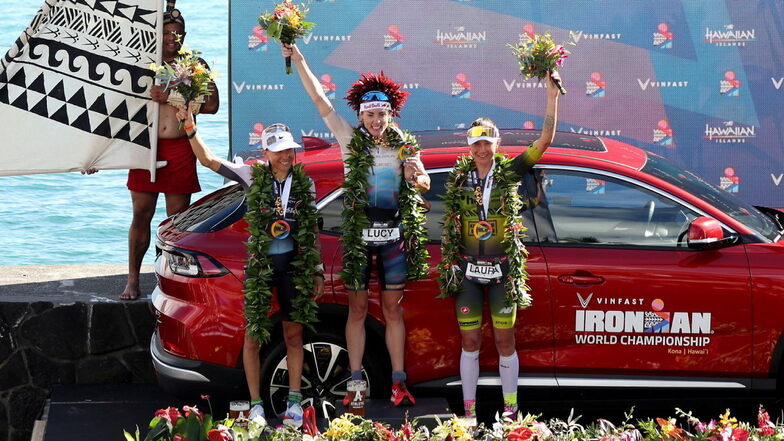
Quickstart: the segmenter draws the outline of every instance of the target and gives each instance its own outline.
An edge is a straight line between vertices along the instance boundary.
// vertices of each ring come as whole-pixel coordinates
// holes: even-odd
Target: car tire
[[[303,402],[308,403],[321,410],[324,406],[324,400],[336,405],[346,394],[346,384],[350,377],[349,359],[344,336],[332,329],[326,330],[317,329],[316,333],[305,333],[304,355],[301,391],[303,395]],[[267,351],[261,351],[261,392],[267,416],[281,416],[286,408],[288,392],[288,372],[286,362],[286,347],[282,337],[271,339],[272,344]],[[384,373],[388,369],[385,354],[379,355],[369,348],[377,346],[371,343],[371,335],[368,335],[368,342],[363,362],[363,373],[368,383],[371,396],[383,396],[384,386],[389,384]]]

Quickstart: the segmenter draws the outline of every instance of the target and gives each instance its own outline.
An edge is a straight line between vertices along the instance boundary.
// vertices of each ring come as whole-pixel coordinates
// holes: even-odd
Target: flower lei
[[[258,162],[253,168],[253,182],[247,193],[248,209],[245,216],[251,238],[247,241],[248,257],[244,283],[246,331],[263,343],[269,340],[272,321],[269,316],[271,309],[271,289],[270,285],[273,271],[268,250],[272,239],[269,229],[273,216],[273,201],[272,182],[274,178],[269,166]],[[291,320],[313,330],[313,323],[317,321],[318,307],[312,295],[315,291],[316,267],[322,262],[320,253],[316,245],[319,236],[315,231],[317,224],[317,211],[314,205],[314,198],[311,192],[311,180],[307,177],[301,164],[297,164],[292,167],[291,195],[297,202],[297,217],[298,227],[293,234],[296,250],[293,262],[294,284],[299,294],[294,301]]]
[[[368,204],[368,184],[367,173],[374,164],[374,158],[369,152],[375,145],[373,139],[360,128],[356,128],[351,141],[348,146],[350,153],[346,161],[348,169],[343,186],[345,190],[342,217],[344,230],[341,239],[343,246],[343,269],[339,275],[349,289],[362,286],[361,268],[366,261],[366,248],[362,238],[362,229],[371,226],[364,209]],[[417,280],[428,276],[428,253],[425,247],[428,241],[425,226],[426,220],[417,190],[411,182],[401,178],[399,198],[404,245],[406,251],[408,280]],[[387,143],[393,147],[404,147],[408,153],[416,154],[421,149],[415,137],[409,133],[389,128],[387,132]]]
[[[511,159],[496,153],[493,179],[494,185],[501,190],[500,210],[506,221],[506,228],[502,242],[505,246],[505,250],[510,267],[505,286],[507,305],[522,309],[531,306],[532,298],[528,292],[529,288],[526,283],[528,275],[524,266],[528,253],[523,243],[524,233],[527,229],[522,222],[521,212],[523,205],[517,190],[519,183],[519,176],[510,169]],[[470,155],[462,155],[457,161],[455,166],[447,178],[442,239],[442,259],[438,269],[438,280],[441,292],[439,298],[455,296],[460,290],[463,274],[459,266],[462,248],[462,231],[461,216],[469,213],[462,212],[459,203],[464,184],[476,166]]]

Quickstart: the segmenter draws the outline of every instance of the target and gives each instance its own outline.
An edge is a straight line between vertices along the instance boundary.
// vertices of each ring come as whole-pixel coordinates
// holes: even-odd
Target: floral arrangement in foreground
[[[627,413],[625,421],[618,425],[603,419],[582,426],[571,413],[565,421],[560,419],[540,420],[538,415],[519,413],[515,416],[496,416],[496,421],[489,426],[482,424],[474,427],[475,421],[454,416],[443,421],[438,419],[435,427],[431,429],[407,420],[398,428],[349,414],[333,419],[323,434],[312,424],[315,420],[313,409],[302,430],[286,426],[271,427],[264,418],[214,421],[209,414],[204,414],[194,406],[184,406],[182,410],[172,407],[158,410],[149,425],[150,430],[143,441],[475,441],[716,441],[784,441],[784,422],[773,423],[764,408],[760,406],[756,423],[739,422],[728,410],[717,418],[705,422],[682,410],[675,409],[677,417],[658,418],[633,422],[631,413]],[[141,441],[138,428],[135,434],[124,431],[126,441]]]
[[[268,36],[279,41],[284,44],[289,45],[294,44],[295,40],[305,36],[316,24],[304,20],[309,11],[304,4],[300,6],[293,3],[292,0],[286,0],[275,5],[272,13],[266,12],[261,15],[258,20],[260,27],[265,30]],[[286,57],[285,62],[286,70],[286,74],[292,74],[291,57]]]
[[[507,44],[511,48],[518,61],[521,74],[525,79],[536,78],[540,81],[547,78],[550,72],[555,71],[562,67],[565,59],[569,56],[570,52],[565,49],[564,45],[556,45],[549,33],[528,36],[526,40],[518,44]],[[559,80],[556,85],[561,93],[565,95],[566,91],[561,85]]]
[[[216,79],[216,73],[208,68],[202,61],[200,57],[201,51],[188,49],[183,45],[178,52],[178,56],[171,63],[163,62],[160,66],[154,63],[149,64],[149,69],[155,73],[155,78],[160,79],[167,89],[175,90],[182,97],[185,105],[194,102],[198,102],[200,98],[211,95],[211,85]],[[182,129],[183,121],[180,121],[178,129]]]

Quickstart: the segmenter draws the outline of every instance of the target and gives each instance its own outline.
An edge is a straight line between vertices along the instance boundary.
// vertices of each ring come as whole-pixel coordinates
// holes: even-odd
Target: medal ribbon
[[[282,184],[273,178],[273,191],[275,198],[275,210],[277,215],[284,219],[286,218],[287,208],[289,201],[292,179],[292,175],[290,171],[284,182]]]
[[[495,162],[494,160],[489,172],[484,181],[478,177],[478,170],[472,170],[471,175],[472,187],[475,193],[475,200],[477,207],[477,215],[480,221],[486,221],[487,219],[491,193],[492,189],[492,182]],[[481,188],[481,202],[477,194]]]

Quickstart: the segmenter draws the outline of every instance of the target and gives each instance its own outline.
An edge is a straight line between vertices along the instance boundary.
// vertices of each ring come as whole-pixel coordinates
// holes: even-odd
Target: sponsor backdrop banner
[[[308,20],[317,23],[313,31],[298,44],[338,112],[350,120],[357,119],[343,101],[347,89],[360,73],[383,70],[412,92],[399,122],[404,129],[462,129],[478,116],[489,116],[504,128],[541,128],[545,99],[544,84],[520,77],[517,62],[506,44],[519,42],[526,34],[550,33],[556,42],[573,41],[572,54],[561,71],[568,93],[560,102],[558,130],[611,137],[638,145],[681,163],[713,183],[753,203],[784,208],[784,155],[782,151],[784,80],[784,2],[761,0],[665,0],[654,2],[630,2],[626,0],[517,0],[319,0],[311,2]],[[280,47],[258,27],[257,16],[275,5],[272,1],[231,1],[231,145],[233,153],[245,156],[259,146],[258,132],[272,122],[286,122],[297,135],[331,137],[295,74],[285,76]]]

